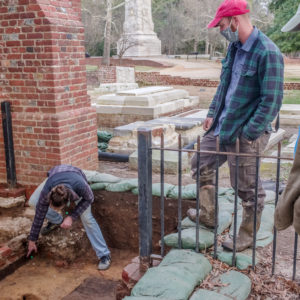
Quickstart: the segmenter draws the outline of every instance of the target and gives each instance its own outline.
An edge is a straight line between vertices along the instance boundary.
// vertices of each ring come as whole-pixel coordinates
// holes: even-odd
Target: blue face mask
[[[224,30],[220,32],[222,36],[223,35],[229,42],[235,42],[239,41],[238,31],[238,27],[234,33],[231,29],[231,21],[232,21],[231,19],[229,26]]]

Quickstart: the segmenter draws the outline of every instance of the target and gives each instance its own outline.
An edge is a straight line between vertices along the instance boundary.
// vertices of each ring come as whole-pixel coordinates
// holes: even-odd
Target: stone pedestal
[[[193,108],[198,106],[199,102],[198,97],[190,96],[187,91],[178,89],[171,87],[153,86],[155,87],[149,87],[126,91],[116,93],[97,97],[93,99],[93,105],[96,109],[97,113],[98,128],[102,130],[111,130],[116,127],[125,125],[139,121],[147,121],[164,116],[171,116]]]
[[[118,42],[118,54],[122,53],[124,57],[129,56],[135,57],[148,56],[154,56],[161,55],[161,42],[154,31],[154,27],[152,17],[151,0],[131,0],[125,2],[125,21],[123,27],[123,34],[121,38]]]
[[[138,85],[135,80],[135,72],[134,68],[129,67],[111,66],[101,66],[99,72],[99,78],[100,84],[99,88],[94,89],[92,93],[94,96],[111,93],[115,93],[127,90],[137,89]]]

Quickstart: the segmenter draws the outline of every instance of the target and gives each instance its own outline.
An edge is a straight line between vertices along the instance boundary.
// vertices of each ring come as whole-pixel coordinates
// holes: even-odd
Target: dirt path
[[[56,262],[39,258],[38,256],[34,258],[15,272],[0,282],[0,300],[24,300],[23,295],[34,295],[40,300],[58,300],[69,294],[88,277],[97,277],[115,281],[121,280],[122,269],[138,254],[129,251],[123,250],[112,249],[112,264],[109,270],[105,271],[97,271],[97,260],[91,248],[87,253],[86,257],[82,257],[72,264],[68,266],[65,262],[59,261]],[[25,298],[29,300],[34,300],[34,298]]]
[[[159,57],[152,60],[172,65],[172,67],[162,69],[159,73],[166,75],[179,76],[193,78],[219,80],[220,73],[222,65],[220,61],[210,61],[206,59],[191,59],[187,60],[183,58],[181,59],[173,59],[166,57]],[[285,65],[285,77],[287,81],[293,80],[299,78],[300,70],[300,65],[299,60],[295,60],[295,62],[289,60]]]

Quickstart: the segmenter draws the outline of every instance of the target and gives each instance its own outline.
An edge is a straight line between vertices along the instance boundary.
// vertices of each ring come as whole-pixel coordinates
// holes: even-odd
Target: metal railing
[[[140,259],[145,268],[150,264],[150,258],[152,254],[152,150],[160,150],[160,183],[161,193],[160,200],[161,248],[161,257],[165,256],[165,246],[164,242],[165,230],[165,198],[164,194],[165,170],[164,159],[165,155],[165,151],[173,151],[178,152],[178,223],[177,227],[178,231],[178,248],[182,249],[182,229],[181,225],[182,219],[182,152],[196,153],[197,159],[196,190],[196,242],[195,251],[199,253],[199,211],[201,198],[199,194],[200,186],[200,160],[201,154],[207,153],[216,155],[215,178],[215,217],[214,240],[214,248],[213,257],[217,259],[218,227],[218,221],[219,205],[218,200],[220,156],[225,155],[230,155],[235,157],[236,168],[235,169],[235,183],[234,190],[238,191],[239,175],[239,157],[256,157],[255,198],[255,202],[252,256],[252,267],[254,270],[256,263],[256,242],[257,210],[259,166],[261,158],[268,158],[277,160],[276,175],[276,191],[275,206],[277,205],[279,192],[280,172],[281,160],[293,161],[293,159],[286,157],[281,157],[281,142],[278,143],[277,152],[277,156],[261,155],[257,146],[256,154],[242,153],[239,150],[239,139],[236,143],[235,152],[224,152],[220,151],[219,141],[217,137],[216,151],[200,151],[200,137],[198,136],[196,144],[197,150],[182,148],[182,140],[180,134],[178,138],[178,149],[166,148],[164,144],[164,135],[161,133],[161,143],[160,147],[152,147],[152,134],[151,129],[145,128],[139,128],[138,133],[138,169],[139,191],[139,220],[140,242]],[[233,237],[233,246],[232,265],[236,266],[237,215],[238,205],[238,193],[234,192],[234,214]],[[273,233],[272,266],[272,276],[275,272],[277,241],[277,232],[274,226]],[[294,246],[292,279],[295,280],[296,275],[298,243],[298,236],[295,232]]]

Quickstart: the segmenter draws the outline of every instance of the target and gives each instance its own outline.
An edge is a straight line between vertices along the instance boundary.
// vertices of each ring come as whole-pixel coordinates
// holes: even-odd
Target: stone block
[[[169,151],[165,150],[164,153],[164,167],[165,173],[170,174],[178,174],[178,152],[176,151]],[[160,155],[161,150],[153,150],[152,153],[152,168],[153,172],[161,173],[160,172],[160,160],[161,162]],[[138,168],[138,152],[136,151],[129,156],[129,165],[130,169],[137,170]],[[189,171],[190,167],[188,156],[188,152],[182,152],[182,171],[183,173],[187,173]]]
[[[13,238],[25,232],[29,232],[32,223],[30,219],[23,217],[18,217],[14,218],[10,217],[4,217],[0,219],[0,243],[4,243]]]
[[[24,205],[25,201],[25,195],[14,198],[16,197],[10,197],[8,198],[4,197],[0,197],[0,208],[6,208],[6,209],[20,206]]]
[[[7,242],[7,246],[14,251],[17,251],[21,249],[24,250],[23,248],[26,243],[27,239],[27,235],[24,233],[14,238]]]
[[[138,137],[138,128],[142,127],[146,127],[152,129],[152,147],[159,147],[161,143],[161,134],[163,133],[165,137],[165,147],[173,147],[177,145],[178,135],[175,131],[175,126],[170,124],[171,125],[160,125],[138,122],[127,125],[115,128],[113,133],[114,137],[110,140],[108,148],[108,152],[123,154],[132,154],[137,149]]]
[[[269,150],[271,148],[279,142],[284,139],[284,136],[286,131],[280,128],[278,128],[280,129],[276,132],[271,133],[271,135],[268,143],[266,147],[265,151]]]
[[[135,69],[131,67],[126,67],[116,66],[116,77],[117,83],[135,83]],[[134,88],[135,87],[131,88],[134,89]]]
[[[100,84],[99,88],[97,88],[90,94],[97,96],[97,94],[103,95],[101,94],[117,93],[121,91],[134,89],[138,88],[138,84],[136,83],[110,83],[104,84]]]

